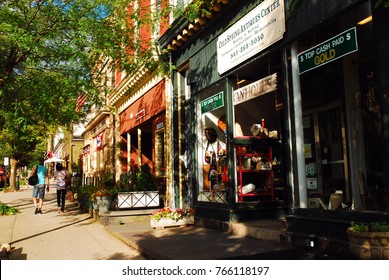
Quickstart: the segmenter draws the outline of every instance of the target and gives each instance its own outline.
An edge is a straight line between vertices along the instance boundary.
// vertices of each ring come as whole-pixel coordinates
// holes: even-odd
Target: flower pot
[[[183,217],[183,218],[176,221],[172,219],[166,218],[162,218],[159,220],[152,219],[150,220],[150,224],[152,228],[157,228],[157,229],[161,228],[170,227],[181,226],[194,224],[194,216],[189,216],[191,217]]]
[[[389,232],[362,232],[356,231],[352,228],[348,228],[347,231],[349,242],[349,249],[351,254],[356,257],[360,259],[368,259],[385,260],[389,260]]]
[[[99,211],[100,212],[109,212],[113,199],[113,197],[111,196],[107,196],[101,195],[103,196],[95,196],[97,207],[97,208]]]
[[[159,207],[159,202],[160,200],[158,191],[141,191],[139,192],[119,192],[117,195],[117,206],[119,209],[122,208],[142,208]]]

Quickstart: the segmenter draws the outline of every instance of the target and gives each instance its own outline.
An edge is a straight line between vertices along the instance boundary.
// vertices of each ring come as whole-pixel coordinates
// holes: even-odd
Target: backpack
[[[28,184],[32,186],[35,186],[38,182],[38,167],[37,165],[34,173],[33,175],[28,178]]]

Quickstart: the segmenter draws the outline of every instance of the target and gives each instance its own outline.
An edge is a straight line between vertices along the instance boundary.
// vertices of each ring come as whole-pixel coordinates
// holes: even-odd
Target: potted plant
[[[108,212],[111,208],[114,196],[116,195],[118,190],[117,189],[115,184],[114,175],[109,173],[103,175],[100,180],[99,180],[93,195],[97,205],[97,209],[101,212]]]
[[[159,207],[159,195],[156,183],[154,177],[151,173],[148,164],[143,164],[140,170],[134,169],[125,174],[122,174],[121,179],[121,183],[117,195],[117,208],[142,208]]]
[[[164,207],[153,212],[150,216],[150,221],[151,227],[156,228],[160,228],[176,226],[181,226],[185,225],[194,224],[194,216],[195,212],[191,207],[185,208],[174,208]]]
[[[384,222],[374,222],[367,224],[360,224],[352,222],[350,227],[347,229],[347,233],[349,241],[349,248],[352,255],[360,259],[382,259],[389,260],[389,225]]]
[[[93,208],[93,203],[95,203],[94,193],[96,192],[96,186],[92,184],[85,184],[87,185],[82,185],[77,188],[77,192],[75,196],[78,204],[79,209],[83,211]]]

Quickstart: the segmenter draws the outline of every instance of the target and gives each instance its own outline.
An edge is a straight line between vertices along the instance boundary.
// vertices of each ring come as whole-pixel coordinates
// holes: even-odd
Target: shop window
[[[184,100],[189,100],[191,96],[190,87],[189,85],[191,81],[190,80],[191,77],[190,76],[191,71],[188,67],[188,64],[185,64],[180,70],[178,74],[179,85],[180,97],[181,95]]]
[[[90,159],[90,155],[89,153],[85,155],[84,158],[84,163],[83,168],[84,168],[83,172],[86,173],[88,173],[90,171],[91,165]]]
[[[281,131],[280,120],[279,101],[276,93],[277,75],[278,74],[274,73],[244,87],[236,89],[233,93],[234,115],[234,142],[236,150],[236,170],[237,174],[236,191],[236,202],[243,203],[253,203],[275,201],[283,201],[285,198],[285,187],[283,183],[283,176],[281,142]]]
[[[214,203],[227,203],[227,197],[228,167],[226,159],[227,152],[226,147],[226,131],[225,116],[226,112],[224,104],[224,91],[214,87],[206,93],[201,95],[198,109],[200,122],[198,124],[197,142],[199,143],[198,150],[198,174],[198,201]]]
[[[331,210],[348,209],[375,211],[388,211],[388,193],[385,180],[387,170],[385,168],[383,133],[381,110],[375,70],[374,39],[373,21],[371,21],[370,1],[366,1],[345,17],[331,22],[301,39],[298,44],[301,52],[307,48],[307,42],[311,42],[308,47],[315,46],[352,26],[356,28],[358,47],[356,52],[338,59],[305,73],[300,76],[303,114],[303,130],[305,149],[305,157],[308,194],[308,208],[322,208]],[[332,34],[327,34],[327,30],[331,30]]]

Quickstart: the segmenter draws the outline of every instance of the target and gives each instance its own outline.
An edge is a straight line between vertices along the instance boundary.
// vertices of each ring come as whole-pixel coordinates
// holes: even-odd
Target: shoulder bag
[[[71,186],[71,179],[69,174],[67,172],[64,179],[65,185],[67,187]]]
[[[38,182],[38,176],[37,171],[38,173],[38,166],[37,165],[33,175],[28,178],[28,184],[32,186],[35,186]]]

